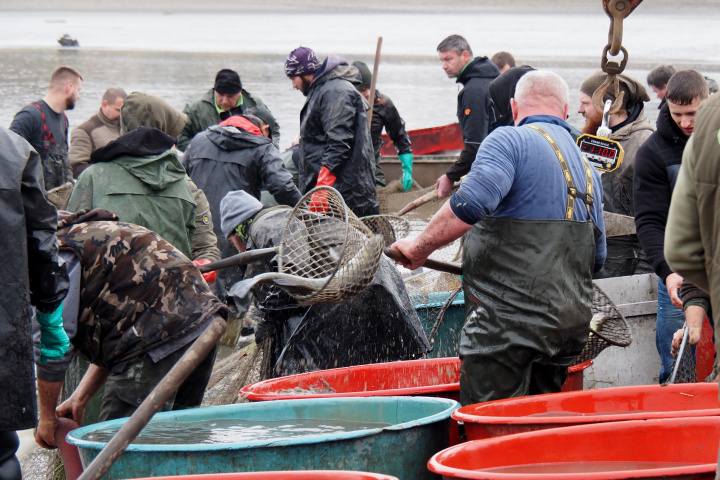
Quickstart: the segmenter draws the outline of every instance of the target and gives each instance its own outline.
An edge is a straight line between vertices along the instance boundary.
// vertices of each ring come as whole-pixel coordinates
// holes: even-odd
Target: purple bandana
[[[285,72],[288,77],[292,77],[305,75],[313,73],[321,67],[321,63],[313,50],[306,47],[299,47],[291,52],[285,62]]]

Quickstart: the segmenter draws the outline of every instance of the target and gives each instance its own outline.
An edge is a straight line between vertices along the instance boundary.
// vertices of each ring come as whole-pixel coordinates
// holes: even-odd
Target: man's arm
[[[638,151],[635,158],[633,202],[634,200],[635,221],[638,239],[643,250],[657,275],[664,281],[672,271],[666,260],[663,252],[665,231],[668,220],[668,214],[670,203],[670,189],[664,163],[655,153],[646,142]]]
[[[33,143],[37,129],[42,127],[39,123],[39,115],[35,115],[31,109],[24,108],[16,114],[9,128],[12,131],[25,139],[35,148],[38,153],[42,153],[41,149],[38,150],[39,145]]]
[[[73,174],[76,179],[82,171],[90,164],[92,148],[92,142],[90,137],[86,131],[80,128],[74,128],[71,133],[70,137],[69,156],[70,162],[73,169]]]
[[[195,185],[189,177],[186,177],[197,206],[195,221],[195,228],[191,244],[191,250],[192,260],[199,260],[204,259],[213,262],[221,260],[221,254],[217,246],[217,238],[214,232],[212,216],[207,198],[203,191]]]
[[[414,239],[402,239],[394,243],[391,247],[400,250],[412,263],[404,265],[408,268],[412,270],[422,266],[430,254],[435,250],[450,243],[465,234],[472,226],[461,221],[454,213],[450,207],[449,202],[446,202],[431,220],[427,227],[423,230],[419,236]]]
[[[59,417],[63,417],[70,418],[81,425],[85,409],[87,405],[92,398],[105,383],[110,373],[109,371],[93,364],[91,364],[74,392],[68,399],[55,409],[55,414]]]
[[[35,440],[42,447],[48,449],[57,447],[55,440],[55,434],[58,424],[57,418],[55,410],[57,405],[60,391],[63,385],[63,381],[55,382],[50,382],[42,380],[38,378],[37,382],[38,390],[38,397],[39,417],[37,430]]]
[[[709,293],[709,281],[705,266],[705,253],[700,234],[700,222],[697,204],[697,196],[694,179],[695,158],[692,153],[693,138],[692,137],[684,149],[683,160],[672,198],[665,237],[664,254],[670,267],[700,289]]]
[[[319,103],[318,107],[324,113],[320,115],[326,140],[322,155],[321,166],[325,166],[332,172],[338,172],[349,159],[352,145],[356,142],[355,137],[359,132],[355,132],[353,128],[356,114],[358,113],[353,103],[352,95],[344,91],[330,91],[325,92]],[[364,117],[367,130],[368,142],[371,142],[367,117]]]
[[[301,195],[294,182],[291,175],[286,169],[281,158],[273,148],[267,148],[259,162],[258,169],[261,177],[269,192],[279,204],[283,204],[293,207],[299,202]]]
[[[386,99],[386,112],[384,126],[398,153],[398,154],[409,153],[411,152],[411,144],[410,139],[405,127],[405,123],[394,104],[390,99]]]
[[[30,278],[31,303],[44,313],[53,313],[67,294],[69,283],[66,268],[59,263],[57,241],[55,236],[57,227],[57,213],[55,207],[46,199],[44,187],[42,183],[43,175],[39,154],[29,149],[24,154],[29,156],[22,176],[21,193],[26,224],[29,278]]]
[[[195,115],[193,115],[191,104],[187,104],[183,110],[187,117],[186,123],[177,139],[177,149],[184,152],[187,148],[195,134],[199,132],[199,127],[195,123]]]

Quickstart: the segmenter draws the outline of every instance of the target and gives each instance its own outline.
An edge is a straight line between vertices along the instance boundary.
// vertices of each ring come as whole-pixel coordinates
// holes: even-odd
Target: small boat
[[[59,42],[61,46],[66,47],[77,47],[79,46],[79,42],[68,34],[67,33],[58,39],[58,44]]]

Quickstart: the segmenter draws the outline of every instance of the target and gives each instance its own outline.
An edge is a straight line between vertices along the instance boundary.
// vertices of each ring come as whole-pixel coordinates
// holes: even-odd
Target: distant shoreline
[[[451,12],[506,11],[523,7],[536,9],[538,12],[563,10],[578,13],[596,11],[601,7],[601,0],[512,0],[508,1],[486,0],[441,0],[437,1],[395,0],[366,0],[362,2],[343,0],[270,0],[262,2],[243,0],[218,0],[207,2],[195,0],[124,0],[121,5],[115,0],[63,0],[62,4],[54,0],[35,0],[31,2],[24,0],[1,0],[0,11],[96,11],[181,12],[223,12],[254,12],[279,10],[299,13],[365,11],[408,12]],[[638,7],[645,10],[704,6],[711,7],[720,7],[718,0],[692,0],[688,1],[668,0],[649,0]]]

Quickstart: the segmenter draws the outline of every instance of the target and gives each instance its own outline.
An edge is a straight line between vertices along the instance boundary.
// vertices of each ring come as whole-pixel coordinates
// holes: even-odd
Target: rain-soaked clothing
[[[383,256],[375,277],[366,290],[342,304],[300,307],[292,297],[274,286],[256,286],[253,291],[264,315],[256,330],[256,340],[259,345],[268,337],[272,338],[273,349],[271,355],[272,376],[281,376],[311,371],[364,364],[421,358],[431,348],[422,326],[393,262]],[[292,211],[289,207],[272,207],[258,213],[250,227],[248,249],[266,248],[279,245],[284,227]],[[266,262],[256,262],[247,267],[246,279],[267,271],[278,271],[274,260]]]
[[[644,112],[644,105],[641,101],[628,111],[628,119],[622,123],[613,127],[610,139],[619,142],[624,151],[624,158],[620,167],[613,172],[601,174],[604,194],[604,210],[610,212],[628,216],[634,216],[633,181],[636,154],[645,141],[653,134],[653,128]],[[627,235],[607,238],[608,257],[604,267],[595,277],[597,278],[624,276],[636,274],[648,273],[652,271],[636,235]]]
[[[45,189],[50,190],[72,180],[73,176],[68,153],[68,120],[65,112],[57,113],[42,99],[26,106],[15,115],[9,129],[27,140],[41,156]]]
[[[63,310],[64,327],[71,338],[72,348],[64,358],[36,364],[39,378],[52,382],[62,381],[70,363],[73,348],[90,362],[112,372],[107,382],[100,420],[122,417],[131,414],[188,347],[204,330],[216,315],[227,318],[227,307],[214,297],[199,271],[183,254],[158,235],[143,227],[118,221],[118,216],[105,210],[97,209],[67,215],[58,225],[57,235],[61,251],[70,266],[71,290]],[[199,406],[212,364],[210,359],[203,371],[196,370],[188,380],[193,386],[192,393],[181,387],[176,398],[169,401],[167,408]],[[39,333],[36,333],[35,350],[39,359]],[[188,399],[189,392],[194,400]]]
[[[447,177],[455,183],[470,170],[480,144],[488,134],[491,124],[495,122],[492,101],[488,92],[490,82],[501,74],[495,64],[486,57],[476,57],[468,63],[455,81],[464,85],[458,96],[457,103],[457,117],[463,136],[464,148],[458,159],[446,172]]]
[[[159,234],[189,258],[191,258],[191,243],[195,232],[196,204],[189,186],[184,168],[178,158],[176,151],[171,149],[175,142],[174,138],[155,128],[139,127],[123,135],[105,147],[95,150],[92,155],[93,164],[80,175],[69,201],[67,210],[74,211],[85,209],[102,208],[116,213],[122,221],[143,226]]]
[[[266,188],[279,203],[293,207],[300,200],[301,196],[289,173],[285,169],[277,151],[268,138],[236,127],[218,125],[209,128],[195,137],[181,160],[192,180],[206,193],[214,223],[214,231],[223,259],[238,253],[222,234],[220,218],[220,202],[229,191],[243,190],[260,200],[262,187]],[[223,287],[217,286],[223,295],[225,286],[229,286],[241,278],[240,269],[236,267],[220,270],[219,275]]]
[[[378,214],[379,210],[375,185],[375,161],[368,119],[363,98],[351,82],[360,80],[359,71],[344,59],[335,55],[329,55],[321,68],[317,71],[307,93],[307,100],[300,113],[300,135],[299,188],[302,193],[306,193],[316,186],[319,172],[324,165],[337,178],[333,186],[342,196],[348,207],[359,217]]]
[[[410,139],[405,127],[405,123],[391,99],[376,90],[376,98],[373,107],[373,115],[371,129],[371,137],[373,145],[376,167],[375,173],[377,186],[386,186],[385,174],[379,164],[381,157],[380,151],[384,144],[382,138],[382,131],[385,130],[396,149],[399,154],[408,153],[412,153]]]
[[[567,369],[586,344],[591,315],[592,291],[592,273],[601,267],[604,260],[604,224],[600,202],[585,203],[583,195],[595,192],[600,183],[597,171],[584,162],[570,135],[570,128],[562,119],[548,116],[532,116],[523,120],[517,128],[500,128],[489,135],[483,143],[469,175],[450,201],[453,212],[463,221],[474,225],[464,238],[463,251],[464,292],[466,301],[466,321],[462,331],[459,352],[462,362],[460,377],[460,400],[463,405],[498,399],[559,391],[567,376]],[[550,144],[540,133],[522,125],[541,127],[558,144],[578,193],[575,199],[570,221],[565,219],[568,212],[568,189],[559,160]],[[593,178],[589,187],[587,177]]]
[[[32,362],[31,317],[31,303],[44,313],[53,313],[68,291],[68,282],[66,268],[58,264],[58,252],[55,237],[57,218],[55,208],[45,199],[41,158],[26,140],[4,128],[0,128],[0,164],[3,173],[0,177],[0,218],[2,222],[2,233],[0,237],[0,263],[2,270],[0,329],[2,340],[0,344],[0,381],[3,387],[0,392],[0,432],[28,429],[37,426],[36,388]],[[4,450],[0,444],[0,453]]]

